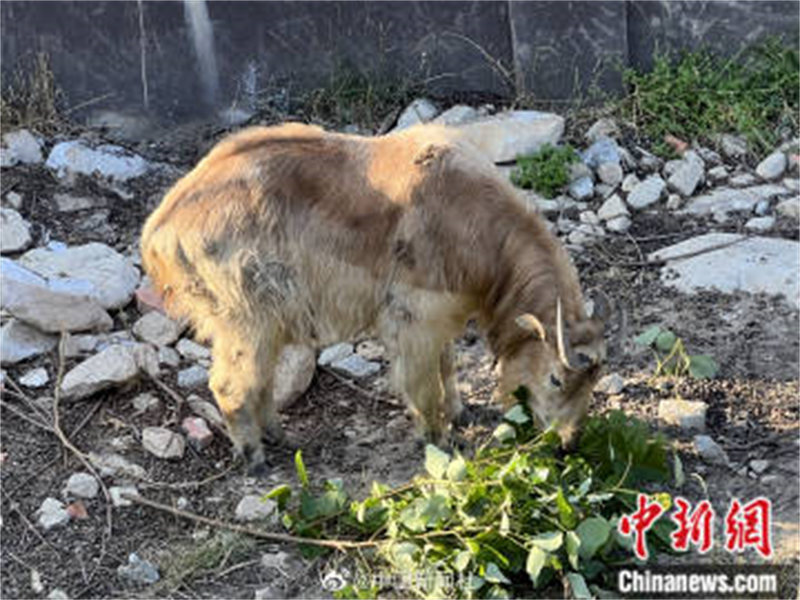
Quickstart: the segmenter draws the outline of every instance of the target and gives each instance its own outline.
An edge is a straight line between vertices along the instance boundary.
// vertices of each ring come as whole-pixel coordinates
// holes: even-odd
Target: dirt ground
[[[708,467],[693,454],[691,438],[668,430],[687,472],[687,481],[680,493],[696,499],[707,495],[719,511],[734,497],[750,499],[763,494],[773,501],[776,561],[796,569],[800,548],[798,357],[800,349],[798,312],[779,299],[708,292],[692,296],[680,295],[660,284],[657,270],[637,264],[651,251],[709,230],[712,223],[681,219],[662,211],[635,216],[630,234],[611,238],[574,256],[585,288],[600,287],[613,299],[617,310],[609,329],[609,370],[621,373],[628,383],[624,392],[611,398],[596,392],[593,412],[618,408],[655,424],[658,400],[677,397],[708,402],[708,433],[727,451],[731,467]],[[85,502],[87,517],[43,533],[34,514],[46,496],[58,497],[69,474],[84,469],[54,436],[22,418],[37,406],[52,411],[52,386],[58,365],[55,352],[6,369],[12,380],[35,365],[47,367],[51,386],[27,401],[4,392],[0,441],[3,455],[0,512],[2,519],[2,598],[44,597],[57,587],[73,598],[253,598],[258,589],[264,597],[331,597],[319,586],[326,559],[304,561],[294,548],[251,540],[141,506],[114,509],[110,536],[103,496]],[[87,400],[61,405],[62,428],[82,452],[117,451],[146,469],[148,483],[137,484],[140,493],[159,502],[230,522],[239,499],[246,493],[262,493],[278,483],[295,482],[292,447],[271,448],[268,459],[272,469],[267,481],[247,478],[232,457],[230,444],[218,429],[210,448],[189,451],[179,462],[158,459],[141,449],[141,428],[177,422],[191,413],[186,405],[178,405],[150,380],[144,379],[127,389],[100,393]],[[319,369],[310,390],[281,416],[291,444],[301,447],[311,478],[342,477],[350,490],[365,490],[373,479],[399,485],[421,470],[422,448],[413,440],[411,422],[399,400],[385,389],[386,364],[379,377],[354,383]],[[64,188],[44,167],[22,167],[3,170],[2,194],[14,189],[27,199],[20,213],[34,224],[37,246],[49,237],[72,245],[98,239],[127,254],[135,247],[142,222],[168,185],[221,133],[206,129],[200,140],[185,133],[195,151],[188,151],[185,139],[134,148],[150,159],[174,161],[174,167],[137,185],[128,199],[90,179],[78,179],[69,193],[103,199],[106,207],[65,216],[57,211],[51,196]],[[633,345],[632,338],[653,323],[670,327],[692,352],[712,354],[722,369],[713,381],[649,379],[653,363],[649,352]],[[460,433],[469,440],[489,433],[502,412],[488,402],[493,388],[492,359],[481,340],[469,332],[458,344],[460,388],[475,422]],[[131,587],[116,572],[133,552],[159,566],[162,581],[150,587]],[[162,399],[159,410],[136,415],[130,399],[148,390]],[[115,329],[129,328],[139,315],[133,304],[115,314]],[[747,469],[751,459],[769,459],[769,469],[759,477]],[[796,225],[782,222],[779,235],[797,240]],[[39,572],[44,591],[37,592],[30,573]],[[163,381],[175,390],[174,372],[167,371]],[[743,223],[727,223],[723,230],[736,231]],[[107,211],[107,219],[92,216],[99,210]],[[213,400],[205,389],[199,395]],[[264,562],[262,556],[281,558]]]

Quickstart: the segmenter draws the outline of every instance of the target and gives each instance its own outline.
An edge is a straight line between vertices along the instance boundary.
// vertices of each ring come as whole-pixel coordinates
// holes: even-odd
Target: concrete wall
[[[332,73],[346,65],[364,71],[428,82],[435,95],[477,95],[510,98],[519,91],[543,100],[566,101],[585,94],[592,84],[611,92],[621,90],[620,65],[648,66],[654,47],[677,48],[708,45],[728,55],[767,34],[783,34],[796,43],[800,22],[798,1],[649,1],[521,2],[504,1],[318,2],[195,2],[192,9],[180,1],[145,1],[49,2],[6,0],[0,3],[3,78],[38,50],[49,53],[54,71],[71,107],[92,100],[91,110],[145,111],[167,121],[180,121],[234,104],[244,107],[263,97],[288,97],[329,81]],[[202,11],[207,11],[210,36],[202,34]],[[200,32],[200,55],[194,36]]]

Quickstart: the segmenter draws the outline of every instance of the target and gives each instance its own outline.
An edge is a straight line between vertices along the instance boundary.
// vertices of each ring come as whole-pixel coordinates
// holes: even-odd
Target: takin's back
[[[316,127],[289,123],[278,127],[249,129],[224,139],[187,175],[178,182],[147,221],[142,236],[142,261],[172,315],[188,316],[204,338],[203,325],[215,316],[251,322],[266,312],[298,329],[299,337],[344,338],[358,334],[372,323],[388,285],[399,281],[413,287],[464,295],[464,303],[475,303],[475,297],[485,294],[494,277],[493,265],[509,232],[527,221],[532,238],[546,245],[551,238],[517,201],[509,185],[496,174],[493,167],[450,138],[448,129],[432,126],[417,127],[389,136],[366,138],[327,133]]]

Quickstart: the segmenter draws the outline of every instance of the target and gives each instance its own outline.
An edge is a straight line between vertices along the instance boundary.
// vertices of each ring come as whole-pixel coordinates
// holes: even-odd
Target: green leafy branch
[[[656,362],[656,367],[653,376],[667,375],[677,377],[691,376],[697,379],[709,379],[714,377],[719,369],[717,363],[710,356],[701,354],[690,355],[686,350],[683,340],[677,336],[670,330],[654,325],[635,338],[634,342],[640,346],[650,347],[653,351]]]

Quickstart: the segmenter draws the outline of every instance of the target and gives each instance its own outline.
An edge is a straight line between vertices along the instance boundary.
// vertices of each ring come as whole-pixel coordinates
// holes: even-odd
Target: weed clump
[[[54,75],[50,65],[49,55],[40,51],[26,64],[22,64],[10,75],[8,83],[3,85],[0,101],[0,117],[3,129],[22,127],[32,127],[45,132],[56,128],[61,121],[60,109],[64,96],[56,85]]]
[[[784,137],[797,132],[800,106],[800,61],[797,48],[784,45],[773,37],[762,44],[746,49],[732,58],[724,59],[706,50],[682,53],[677,56],[657,54],[652,72],[644,73],[629,69],[624,72],[624,81],[632,89],[622,111],[653,142],[653,150],[665,157],[671,154],[670,148],[664,141],[664,136],[670,134],[688,141],[698,140],[711,141],[716,134],[735,133],[744,135],[756,154],[768,153]]]
[[[578,156],[572,146],[556,147],[546,144],[537,152],[530,155],[518,157],[516,168],[512,171],[511,180],[517,186],[526,189],[531,189],[548,198],[552,198],[565,186],[569,183],[569,165],[578,160]]]

